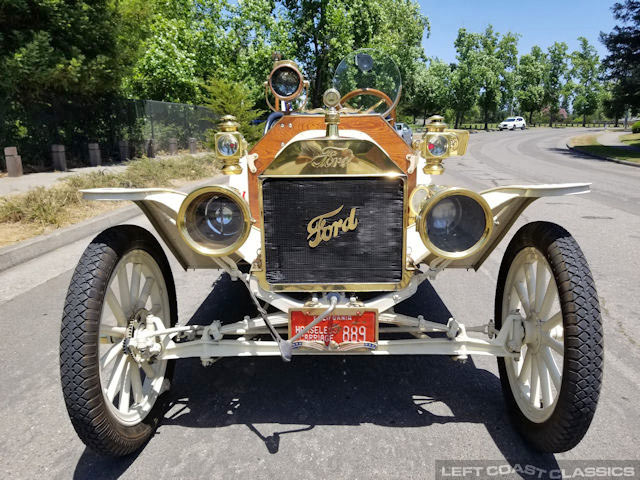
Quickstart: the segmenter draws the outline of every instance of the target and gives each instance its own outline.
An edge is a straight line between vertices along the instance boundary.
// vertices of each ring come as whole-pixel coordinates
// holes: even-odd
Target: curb
[[[608,161],[629,166],[636,167],[640,167],[640,163],[631,162],[603,156],[592,154],[575,147],[571,147],[568,143],[566,145],[567,149],[587,156],[605,161]]]
[[[100,231],[128,220],[143,213],[134,204],[81,222],[77,224],[66,227],[45,235],[41,235],[0,249],[0,272],[23,263],[88,236],[95,232]]]
[[[120,224],[144,213],[135,205],[131,205],[86,220],[55,231],[46,235],[42,235],[8,246],[0,248],[0,272],[16,266],[74,242],[110,227]],[[182,191],[189,190],[214,183],[221,183],[219,179],[220,175],[188,184],[176,189]]]

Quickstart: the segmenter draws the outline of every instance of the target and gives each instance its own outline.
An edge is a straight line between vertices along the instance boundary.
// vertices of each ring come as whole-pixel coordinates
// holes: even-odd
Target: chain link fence
[[[53,104],[13,105],[3,111],[0,117],[0,147],[16,147],[24,166],[25,172],[47,170],[57,167],[56,158],[62,146],[67,167],[95,165],[98,157],[101,164],[119,162],[144,155],[151,156],[206,149],[208,130],[214,127],[219,117],[206,107],[157,101],[126,99],[117,96],[99,99],[65,99]],[[6,168],[3,161],[0,166]]]

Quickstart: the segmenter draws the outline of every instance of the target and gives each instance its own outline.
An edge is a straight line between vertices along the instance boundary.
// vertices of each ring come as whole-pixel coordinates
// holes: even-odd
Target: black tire
[[[160,245],[151,233],[137,226],[123,225],[106,230],[96,237],[85,250],[73,274],[66,299],[62,321],[60,340],[60,363],[62,390],[68,413],[73,426],[81,440],[95,452],[103,455],[120,456],[134,452],[144,445],[155,431],[166,409],[167,392],[160,395],[151,410],[141,422],[131,426],[122,424],[108,409],[102,391],[98,362],[99,325],[103,303],[110,278],[119,260],[128,252],[135,249],[144,250],[154,258],[163,274],[169,299],[170,322],[173,327],[177,321],[177,309],[175,289],[169,263]],[[171,381],[175,362],[169,361],[166,366],[165,379]]]
[[[597,293],[587,261],[574,238],[564,229],[556,224],[545,222],[534,222],[524,226],[515,234],[506,251],[500,269],[497,286],[495,309],[496,328],[501,328],[503,294],[510,265],[518,253],[524,248],[533,247],[543,254],[550,266],[557,286],[564,330],[564,358],[561,384],[554,410],[546,421],[539,423],[532,422],[523,414],[514,397],[507,374],[504,358],[498,358],[498,366],[506,405],[515,426],[522,436],[535,448],[541,451],[555,453],[570,450],[580,442],[586,433],[595,413],[602,381],[604,357],[602,323]]]

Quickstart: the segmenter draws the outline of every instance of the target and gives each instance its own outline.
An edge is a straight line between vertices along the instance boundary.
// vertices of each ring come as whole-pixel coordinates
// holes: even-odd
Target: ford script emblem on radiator
[[[337,167],[344,168],[355,158],[352,150],[348,148],[343,148],[330,146],[323,148],[320,154],[314,157],[311,162],[311,166],[318,168],[333,168]]]
[[[355,230],[358,224],[358,220],[356,217],[356,207],[352,208],[348,216],[343,219],[339,219],[328,224],[327,219],[336,215],[343,209],[344,205],[330,212],[318,216],[314,218],[308,223],[307,228],[308,235],[307,238],[310,247],[314,248],[323,241],[327,242],[333,238],[337,237],[340,231],[345,232]]]

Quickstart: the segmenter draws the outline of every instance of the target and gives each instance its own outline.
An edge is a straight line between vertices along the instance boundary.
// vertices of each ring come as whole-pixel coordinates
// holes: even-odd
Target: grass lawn
[[[118,187],[133,188],[165,187],[174,188],[189,182],[215,175],[219,172],[211,155],[197,156],[186,155],[155,159],[143,158],[130,161],[125,171],[119,173],[95,172],[68,177],[60,181],[58,185],[49,188],[39,187],[22,194],[15,194],[0,198],[0,246],[4,246],[67,226],[127,204],[129,202],[90,202],[83,199],[78,190],[90,188]]]
[[[590,134],[574,137],[570,141],[570,145],[580,151],[598,156],[611,158],[638,163],[640,163],[640,151],[634,151],[630,149],[612,146],[603,146],[596,141],[597,135]],[[626,137],[633,136],[635,135],[627,135]],[[629,145],[634,145],[633,143],[629,143]],[[621,139],[625,141],[624,137]]]
[[[640,133],[636,133],[638,134],[629,134],[621,136],[620,139],[622,142],[635,147],[640,148]]]

